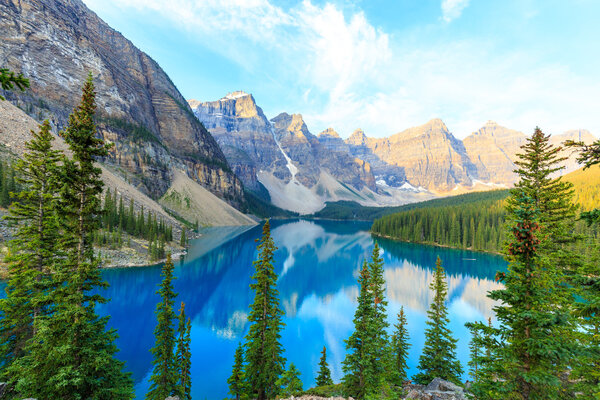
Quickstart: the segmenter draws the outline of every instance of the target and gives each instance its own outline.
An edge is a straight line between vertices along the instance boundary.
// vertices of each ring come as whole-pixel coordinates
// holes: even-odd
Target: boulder
[[[408,393],[405,398],[407,400],[433,400],[432,395],[419,391],[415,389],[411,389]]]

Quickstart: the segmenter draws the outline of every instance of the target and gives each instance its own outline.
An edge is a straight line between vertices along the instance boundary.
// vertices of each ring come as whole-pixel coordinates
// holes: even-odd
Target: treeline
[[[495,190],[493,191],[469,193],[455,196],[439,198],[400,206],[388,207],[377,207],[363,206],[356,202],[352,201],[347,201],[327,202],[324,208],[309,217],[318,218],[342,220],[374,220],[392,214],[411,210],[415,209],[462,205],[489,200],[500,200],[505,198],[509,195],[507,190]]]
[[[504,240],[503,227],[506,213],[504,206],[504,200],[484,199],[471,203],[438,207],[420,208],[386,216],[374,221],[371,230],[373,234],[405,241],[432,244],[482,251],[497,252],[501,250]]]
[[[128,206],[126,208],[122,195],[118,197],[116,189],[112,192],[108,188],[105,194],[101,220],[101,230],[95,232],[94,239],[94,243],[100,246],[108,246],[112,248],[121,248],[123,244],[122,235],[122,231],[132,236],[148,240],[148,254],[153,261],[165,258],[165,244],[173,241],[173,235],[172,226],[166,224],[162,218],[158,219],[155,214],[149,211],[145,213],[143,205],[138,212],[135,209],[133,199],[130,199]]]

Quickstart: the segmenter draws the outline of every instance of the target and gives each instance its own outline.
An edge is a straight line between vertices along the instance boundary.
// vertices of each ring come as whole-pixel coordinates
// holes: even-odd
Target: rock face
[[[31,88],[24,93],[7,93],[6,97],[39,120],[49,118],[57,128],[63,127],[71,110],[79,102],[82,84],[90,71],[96,84],[99,130],[104,139],[115,143],[109,161],[125,172],[129,180],[155,198],[159,197],[169,188],[171,177],[171,166],[175,166],[214,193],[234,204],[243,202],[243,185],[230,170],[224,155],[215,141],[193,114],[187,103],[166,74],[155,61],[135,47],[132,43],[101,20],[79,0],[0,0],[0,28],[3,44],[0,48],[0,65],[22,73],[31,80]]]
[[[581,129],[567,131],[561,134],[553,135],[550,137],[550,141],[553,145],[563,147],[563,143],[568,140],[571,140],[577,142],[582,142],[586,144],[590,144],[597,140],[588,130]],[[576,156],[571,149],[565,148],[558,154],[562,157],[568,158],[561,164],[564,168],[561,172],[562,175],[579,169],[581,166],[577,161]]]
[[[318,207],[320,203],[333,198],[331,185],[347,185],[350,189],[341,189],[348,191],[361,191],[364,187],[376,192],[375,180],[369,163],[350,154],[346,145],[333,130],[324,133],[317,137],[312,134],[299,114],[282,113],[269,121],[251,95],[243,92],[233,92],[219,100],[210,102],[188,101],[194,113],[215,138],[223,150],[229,163],[247,187],[259,193],[264,186],[268,189],[271,200],[278,201],[277,205],[288,209],[299,210],[287,203],[285,196],[310,197],[307,201]],[[315,207],[311,205],[306,211]]]
[[[281,180],[288,181],[292,177],[286,166],[286,161],[275,140],[271,124],[264,114],[261,108],[257,106],[252,95],[241,92],[234,92],[217,101],[207,102],[202,103],[191,99],[189,103],[197,117],[211,133],[221,147],[227,159],[237,176],[239,176],[247,187],[254,190],[258,190],[259,186],[257,175],[259,169],[264,169],[270,171]]]
[[[413,186],[421,186],[427,189],[439,191],[446,191],[451,190],[459,184],[472,185],[472,180],[478,177],[477,168],[470,159],[462,142],[454,137],[440,119],[434,119],[423,125],[405,130],[388,138],[376,139],[366,137],[362,131],[355,132],[346,142],[351,145],[369,149],[373,154],[387,164],[403,168],[407,179]]]
[[[486,181],[491,181],[511,185],[517,181],[517,175],[513,172],[520,148],[526,141],[526,136],[521,132],[503,127],[492,121],[488,121],[482,128],[465,138],[463,142],[468,155],[476,166],[478,171],[479,179]]]

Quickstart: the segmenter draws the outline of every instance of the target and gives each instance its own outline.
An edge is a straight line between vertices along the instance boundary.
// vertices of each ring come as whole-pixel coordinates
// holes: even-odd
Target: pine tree
[[[373,350],[369,355],[371,362],[375,369],[374,373],[379,379],[377,386],[381,388],[385,382],[392,384],[394,372],[392,352],[387,331],[388,326],[386,308],[388,303],[385,297],[386,285],[384,274],[384,262],[380,255],[380,251],[377,241],[374,246],[369,264],[370,288],[373,295],[373,317],[372,321],[375,344]]]
[[[398,321],[395,326],[395,331],[392,336],[391,343],[393,358],[393,366],[392,383],[398,386],[402,386],[403,382],[407,380],[407,368],[408,350],[410,347],[406,316],[402,306],[398,314]]]
[[[241,342],[235,352],[234,359],[234,364],[231,376],[227,381],[229,388],[229,394],[233,396],[235,400],[242,400],[247,398],[245,394],[246,394],[245,380],[243,347]]]
[[[95,305],[107,301],[94,290],[107,286],[101,277],[97,260],[94,256],[92,245],[93,232],[99,226],[100,198],[103,184],[100,178],[100,169],[95,166],[95,158],[106,155],[107,150],[102,140],[95,138],[96,128],[94,123],[95,103],[94,86],[90,75],[84,85],[81,103],[70,116],[67,127],[62,134],[72,154],[73,159],[63,158],[58,214],[64,229],[58,243],[64,255],[54,271],[53,278],[56,289],[49,294],[49,301],[53,303],[53,313],[47,317],[38,318],[34,323],[35,335],[26,348],[28,354],[13,364],[11,375],[15,377],[17,391],[29,397],[70,399],[95,398],[130,399],[134,395],[130,375],[122,372],[124,364],[113,357],[118,350],[114,344],[117,332],[105,329],[109,317],[100,318],[95,312]]]
[[[281,387],[280,391],[280,395],[284,398],[288,398],[292,396],[297,396],[302,393],[303,389],[302,381],[300,379],[300,373],[293,363],[290,363],[289,369],[284,372],[277,382],[277,385]]]
[[[332,385],[333,383],[329,366],[328,366],[326,358],[326,347],[324,346],[321,353],[322,355],[319,362],[319,372],[316,381],[316,386],[325,386]]]
[[[161,271],[162,280],[160,288],[157,292],[161,297],[161,301],[157,304],[155,313],[156,313],[158,323],[154,331],[156,340],[154,346],[151,350],[153,357],[153,371],[150,379],[151,383],[150,389],[146,395],[146,399],[151,400],[163,400],[167,397],[178,393],[178,381],[179,375],[175,355],[175,332],[173,327],[173,323],[176,317],[173,309],[174,301],[176,294],[173,287],[173,278],[174,265],[171,259],[171,254],[169,253]]]
[[[178,379],[178,395],[181,400],[191,400],[191,321],[188,317],[186,320],[185,309],[185,305],[182,301],[178,318],[178,319],[176,365],[180,372]]]
[[[24,78],[22,74],[15,75],[15,73],[6,68],[0,68],[0,85],[3,90],[13,90],[16,86],[19,90],[23,91],[31,86],[28,79]],[[0,95],[0,102],[6,99]]]
[[[273,258],[276,248],[270,235],[270,224],[267,219],[263,227],[263,234],[258,247],[259,255],[258,260],[254,261],[255,273],[252,278],[254,282],[250,285],[255,294],[254,300],[250,307],[250,312],[248,318],[250,325],[246,340],[246,374],[248,393],[249,397],[264,400],[275,397],[278,393],[279,389],[276,383],[284,369],[285,361],[282,355],[283,351],[280,343],[281,331],[284,325],[282,318],[284,313],[279,304],[278,293],[276,286],[277,276],[274,271]]]
[[[187,243],[186,232],[185,228],[182,228],[180,240],[180,246],[185,247],[187,247]]]
[[[428,384],[436,377],[460,384],[462,368],[456,357],[456,346],[457,340],[452,337],[452,333],[447,326],[449,322],[446,305],[447,290],[446,275],[441,263],[440,257],[438,257],[434,274],[434,279],[430,286],[434,294],[434,299],[428,311],[428,315],[427,328],[425,332],[426,339],[422,355],[420,356],[418,368],[420,372],[414,376],[414,380],[420,384]]]
[[[469,368],[469,374],[474,381],[477,381],[479,376],[479,365],[481,357],[482,347],[481,338],[476,330],[471,332],[472,336],[469,344],[470,356],[468,363]]]
[[[56,212],[56,205],[59,152],[52,149],[53,136],[50,131],[50,124],[46,119],[38,132],[31,131],[33,139],[25,144],[27,151],[15,166],[22,190],[17,196],[17,201],[10,207],[10,219],[19,226],[15,239],[9,244],[10,255],[7,259],[9,276],[6,288],[6,298],[0,300],[0,311],[2,315],[0,322],[0,357],[3,361],[2,369],[6,369],[14,359],[23,355],[23,349],[34,333],[34,320],[38,317],[48,315],[53,311],[47,295],[52,288],[51,273],[59,257],[56,242],[59,232],[59,227]]]
[[[372,395],[376,395],[379,388],[380,378],[376,373],[377,368],[373,364],[370,355],[374,352],[377,345],[375,338],[375,328],[373,323],[374,313],[374,296],[370,288],[370,273],[368,263],[364,261],[358,281],[360,288],[358,299],[358,305],[354,315],[354,331],[346,341],[346,356],[342,364],[342,369],[344,373],[343,381],[344,389],[347,395],[360,400]]]

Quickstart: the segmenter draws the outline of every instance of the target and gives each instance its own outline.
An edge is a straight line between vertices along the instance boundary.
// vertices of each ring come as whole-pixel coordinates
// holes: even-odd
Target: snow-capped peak
[[[223,99],[226,100],[234,100],[243,97],[248,96],[249,94],[243,91],[236,91],[226,95]]]

